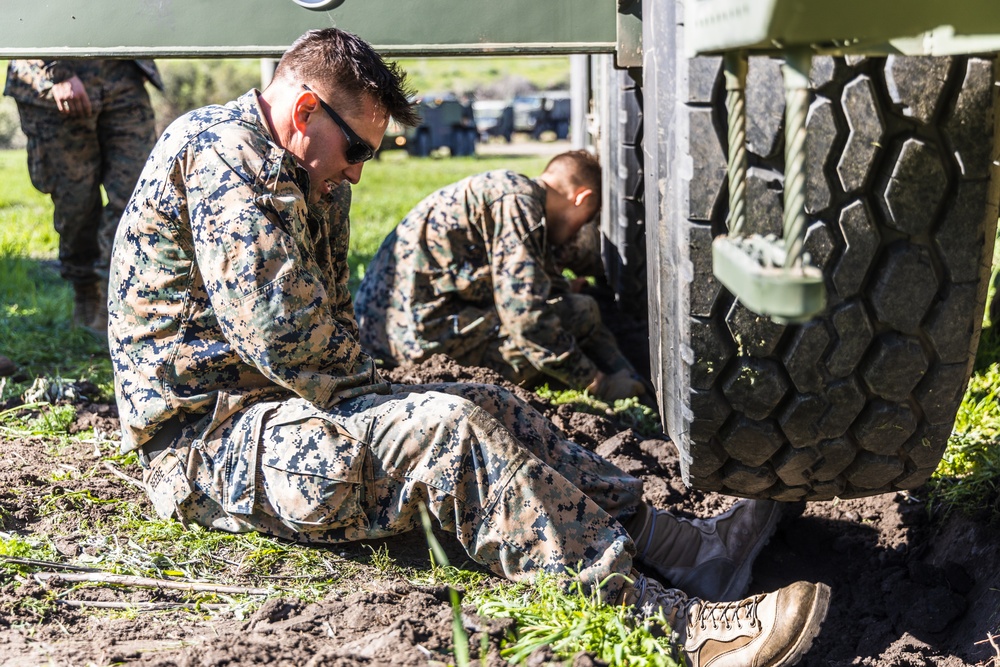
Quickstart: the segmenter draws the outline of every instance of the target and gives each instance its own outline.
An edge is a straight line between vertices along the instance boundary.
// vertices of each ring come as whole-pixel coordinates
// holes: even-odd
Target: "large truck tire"
[[[623,352],[639,373],[649,380],[650,374],[647,299],[646,242],[643,158],[642,69],[621,70],[615,68],[611,58],[596,58],[601,80],[600,89],[600,117],[604,119],[598,150],[605,175],[603,180],[601,217],[602,255],[609,298],[599,298],[603,320],[616,337]]]
[[[857,497],[917,487],[928,479],[941,458],[968,381],[977,348],[989,279],[997,217],[998,181],[993,161],[998,155],[994,117],[995,63],[987,57],[815,59],[811,73],[814,95],[808,118],[807,206],[810,218],[805,249],[824,273],[829,305],[823,315],[803,325],[780,325],[745,308],[712,276],[711,239],[727,230],[726,119],[720,58],[683,58],[682,8],[677,3],[646,0],[643,7],[645,213],[652,369],[665,427],[681,454],[683,476],[694,487],[740,496],[791,501]],[[747,95],[747,146],[750,153],[746,231],[781,234],[784,105],[779,61],[756,56],[750,60]]]

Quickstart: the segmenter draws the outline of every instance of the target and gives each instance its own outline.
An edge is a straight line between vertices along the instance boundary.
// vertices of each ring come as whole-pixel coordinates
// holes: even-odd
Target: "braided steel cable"
[[[727,218],[727,226],[730,236],[741,236],[746,220],[746,187],[747,165],[746,140],[746,105],[745,88],[748,65],[746,55],[741,52],[727,52],[724,61],[724,70],[726,86],[726,106],[728,121],[728,150],[727,173],[729,188],[729,210]]]
[[[786,98],[785,121],[785,166],[783,232],[786,251],[784,265],[785,269],[801,265],[801,260],[806,224],[805,202],[806,198],[806,123],[809,105],[808,74],[812,55],[807,52],[787,53],[783,70]]]

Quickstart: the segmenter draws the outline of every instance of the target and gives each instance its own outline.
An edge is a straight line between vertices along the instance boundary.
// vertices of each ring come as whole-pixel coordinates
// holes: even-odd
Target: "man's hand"
[[[75,75],[67,80],[53,85],[51,91],[60,113],[72,117],[81,117],[90,116],[92,112],[92,106],[82,81]]]
[[[607,375],[599,371],[590,384],[586,389],[592,394],[609,403],[621,399],[643,395],[645,391],[644,384],[627,369],[623,369],[611,375]]]
[[[571,293],[577,294],[581,293],[588,283],[587,277],[578,277],[569,281],[569,288]]]

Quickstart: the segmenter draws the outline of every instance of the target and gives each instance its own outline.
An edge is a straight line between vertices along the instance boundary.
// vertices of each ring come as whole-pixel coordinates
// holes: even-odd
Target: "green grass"
[[[565,56],[533,56],[524,57],[410,58],[397,61],[408,74],[411,84],[419,94],[447,92],[464,93],[505,80],[525,81],[540,90],[569,87],[569,58]]]
[[[946,514],[955,511],[1000,523],[1000,404],[997,399],[1000,388],[1000,333],[992,326],[984,330],[968,390],[958,411],[948,447],[932,479],[932,505]]]

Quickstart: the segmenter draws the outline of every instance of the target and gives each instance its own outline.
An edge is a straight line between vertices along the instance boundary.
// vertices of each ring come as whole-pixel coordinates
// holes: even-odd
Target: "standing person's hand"
[[[60,113],[73,117],[89,116],[92,112],[92,106],[82,81],[75,75],[71,78],[53,85],[51,91]]]

